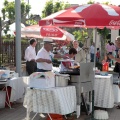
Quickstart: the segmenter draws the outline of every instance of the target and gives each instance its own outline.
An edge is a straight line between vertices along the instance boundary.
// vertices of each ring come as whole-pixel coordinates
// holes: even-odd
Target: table
[[[95,93],[94,105],[98,107],[107,108],[113,108],[114,104],[114,100],[113,87],[113,76],[112,74],[108,74],[108,76],[95,75],[94,87]]]
[[[114,93],[115,103],[119,103],[120,101],[120,89],[119,85],[115,85],[114,83],[113,88]]]
[[[0,81],[0,85],[4,85],[4,88],[1,90],[4,90],[5,88],[6,94],[8,101],[5,100],[5,102],[11,109],[10,99],[8,94],[7,85],[7,81],[6,80],[4,81]]]
[[[12,88],[11,91],[10,102],[13,102],[19,100],[21,98],[23,98],[23,95],[25,91],[24,89],[24,85],[21,77],[13,77],[15,78],[11,78],[11,79],[7,81],[7,86],[10,86]]]
[[[29,120],[30,112],[32,111],[38,113],[54,113],[63,115],[71,113],[75,111],[76,111],[76,91],[75,86],[69,86],[65,87],[59,87],[44,89],[33,89],[27,88],[27,90],[24,100],[24,104],[23,104],[27,109],[27,120]]]
[[[109,73],[113,75],[113,87],[114,97],[114,101],[115,103],[119,103],[120,101],[120,78],[118,78],[119,74],[120,73],[112,72],[114,71],[110,72]]]

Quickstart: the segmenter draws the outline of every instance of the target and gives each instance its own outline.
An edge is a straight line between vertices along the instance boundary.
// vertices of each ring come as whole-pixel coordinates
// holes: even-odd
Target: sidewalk
[[[23,107],[22,103],[18,103],[12,106],[14,107],[11,109],[8,108],[0,109],[0,120],[25,120],[26,114],[26,108]],[[112,109],[107,109],[107,110],[109,114],[109,119],[107,120],[120,120],[120,109],[116,109],[115,107]],[[78,120],[84,120],[90,116],[86,116],[86,115],[82,113],[79,119],[75,119]],[[34,120],[44,120],[46,119],[41,117],[40,118],[39,113],[35,118]],[[33,111],[32,113],[31,111],[31,117],[30,115],[31,119],[34,115]]]

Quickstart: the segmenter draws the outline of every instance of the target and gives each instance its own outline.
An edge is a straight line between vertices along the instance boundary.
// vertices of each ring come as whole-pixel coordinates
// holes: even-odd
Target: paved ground
[[[25,120],[26,114],[26,110],[21,103],[16,103],[18,104],[14,104],[12,109],[6,108],[0,109],[0,120]],[[120,120],[120,109],[116,109],[115,107],[112,109],[107,109],[107,110],[109,114],[109,120]],[[80,118],[78,119],[75,120],[87,120],[85,119],[89,117],[90,116],[87,116],[83,113],[82,113]],[[46,120],[46,118],[43,118],[38,115],[37,115],[34,120]],[[33,115],[34,117],[34,113],[31,113],[31,119],[32,117]],[[76,119],[68,119],[70,120],[74,120]]]

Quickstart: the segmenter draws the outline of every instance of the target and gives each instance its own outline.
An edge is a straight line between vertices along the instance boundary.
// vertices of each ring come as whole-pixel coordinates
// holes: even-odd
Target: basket
[[[62,115],[58,114],[48,114],[51,116],[52,120],[64,120]],[[50,120],[50,117],[48,115],[47,120]]]

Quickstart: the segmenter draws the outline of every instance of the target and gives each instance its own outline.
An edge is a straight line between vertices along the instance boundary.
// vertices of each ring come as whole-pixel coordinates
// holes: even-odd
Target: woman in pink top
[[[115,47],[112,42],[108,41],[108,45],[107,43],[106,48],[107,54],[112,55],[113,55],[113,50],[114,52],[116,48]],[[107,58],[108,63],[109,61],[109,66],[111,67],[113,61],[111,59]]]
[[[106,49],[107,53],[112,54],[113,50],[113,46],[111,42],[109,40],[107,46],[106,44]]]

